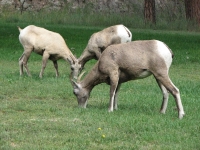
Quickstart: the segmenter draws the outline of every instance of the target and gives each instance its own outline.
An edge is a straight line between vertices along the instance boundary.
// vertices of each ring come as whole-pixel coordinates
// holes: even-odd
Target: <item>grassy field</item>
[[[162,94],[154,78],[150,77],[143,80],[131,81],[123,84],[120,90],[118,110],[108,114],[109,90],[109,86],[105,84],[98,85],[93,90],[89,100],[87,109],[78,108],[76,98],[72,92],[72,87],[69,80],[70,69],[69,64],[62,60],[58,61],[60,77],[55,79],[55,73],[52,62],[49,61],[45,70],[43,79],[38,78],[41,67],[41,56],[32,53],[29,63],[29,68],[33,77],[27,77],[26,74],[22,77],[19,76],[19,72],[18,59],[21,55],[23,51],[18,39],[19,32],[16,27],[18,25],[23,28],[28,24],[6,24],[0,24],[0,121],[0,149],[5,150],[34,150],[38,149],[45,150],[68,150],[86,149],[89,150],[172,150],[198,150],[200,147],[200,115],[199,117],[200,107],[199,103],[200,97],[200,74],[199,70],[200,66],[200,33],[165,31],[131,29],[133,36],[133,40],[154,39],[160,40],[166,43],[173,51],[175,55],[173,63],[170,70],[170,76],[175,85],[180,89],[182,100],[186,115],[182,120],[178,120],[178,115],[175,109],[175,102],[172,96],[170,96],[168,108],[165,115],[159,113],[162,99]],[[74,54],[79,57],[86,45],[91,34],[103,28],[104,27],[93,27],[58,25],[41,25],[50,30],[60,33],[64,38],[67,44]],[[87,73],[96,61],[92,60],[85,65]]]

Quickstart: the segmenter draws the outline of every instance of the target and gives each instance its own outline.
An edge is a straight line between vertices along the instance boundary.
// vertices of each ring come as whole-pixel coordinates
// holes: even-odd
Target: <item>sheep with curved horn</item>
[[[172,60],[173,55],[172,52],[165,43],[157,40],[146,40],[144,41],[137,41],[120,44],[112,45],[107,48],[102,54],[99,60],[92,69],[85,77],[82,81],[78,82],[72,81],[74,90],[73,91],[77,98],[79,106],[86,108],[88,99],[91,91],[93,87],[101,83],[105,83],[110,84],[110,97],[109,112],[111,112],[115,109],[117,109],[117,94],[119,90],[121,84],[130,80],[142,79],[147,77],[153,74],[163,94],[163,100],[160,111],[161,113],[165,113],[167,107],[169,95],[168,91],[172,94],[175,99],[176,104],[178,109],[178,115],[180,119],[185,115],[181,101],[179,89],[173,84],[169,77],[168,73]]]

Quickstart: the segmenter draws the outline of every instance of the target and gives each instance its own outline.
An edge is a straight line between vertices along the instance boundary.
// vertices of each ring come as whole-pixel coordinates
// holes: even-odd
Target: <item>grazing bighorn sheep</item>
[[[23,66],[24,66],[28,75],[30,76],[30,73],[27,64],[27,62],[30,56],[32,51],[38,54],[43,56],[42,61],[42,68],[39,77],[42,78],[45,67],[48,59],[52,60],[56,71],[56,76],[58,76],[59,75],[58,70],[57,60],[61,59],[62,58],[70,63],[72,71],[72,77],[77,78],[79,71],[81,66],[78,64],[78,60],[72,53],[67,46],[63,38],[60,34],[47,30],[43,28],[32,25],[30,25],[23,29],[22,30],[19,26],[18,28],[20,32],[19,36],[19,40],[22,45],[24,49],[24,51],[21,57],[19,58],[20,74],[21,76],[23,73]]]
[[[93,34],[90,38],[86,47],[81,55],[78,60],[81,65],[81,69],[84,67],[85,63],[91,59],[96,59],[98,60],[100,58],[101,54],[109,45],[123,43],[130,42],[132,39],[132,34],[129,30],[128,28],[123,25],[116,25],[103,29],[103,30]]]
[[[141,79],[149,76],[153,74],[163,94],[163,100],[160,112],[165,113],[167,106],[169,94],[168,91],[174,96],[178,110],[178,115],[180,119],[184,116],[184,112],[180,96],[179,89],[174,85],[170,79],[168,74],[169,68],[172,62],[172,58],[173,56],[172,52],[163,42],[155,40],[148,40],[144,41],[137,41],[109,46],[102,54],[99,60],[95,65],[91,71],[87,74],[85,78],[81,81],[76,82],[72,80],[73,85],[75,89],[73,91],[77,98],[79,106],[86,108],[87,102],[91,91],[95,85],[105,82],[105,83],[110,84],[110,97],[109,112],[113,112],[113,109],[117,109],[117,94],[119,90],[121,83],[131,80]]]

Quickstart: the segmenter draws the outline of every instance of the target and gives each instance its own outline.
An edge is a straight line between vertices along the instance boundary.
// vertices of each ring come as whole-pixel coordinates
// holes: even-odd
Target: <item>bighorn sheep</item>
[[[98,60],[100,58],[101,54],[109,45],[123,43],[130,42],[132,39],[132,34],[129,30],[128,28],[123,25],[116,25],[103,29],[103,30],[93,34],[90,38],[86,47],[81,55],[78,60],[81,65],[81,68],[83,68],[86,62],[90,60],[91,59],[96,59]]]
[[[143,41],[137,41],[109,46],[102,54],[99,60],[95,65],[91,71],[87,74],[85,78],[81,81],[76,82],[72,80],[72,82],[74,89],[73,91],[77,98],[79,106],[86,108],[87,102],[91,91],[95,85],[105,82],[105,83],[110,84],[110,97],[109,112],[113,112],[113,109],[117,109],[117,94],[119,90],[121,83],[131,80],[141,79],[149,76],[153,74],[163,94],[163,100],[160,112],[165,113],[167,106],[169,94],[168,91],[174,96],[178,110],[178,115],[180,119],[184,116],[184,112],[180,96],[179,89],[174,85],[170,79],[168,74],[169,68],[172,62],[172,58],[173,56],[172,52],[163,42],[155,40],[147,40]]]
[[[32,25],[30,25],[23,29],[22,30],[19,26],[18,28],[20,32],[19,36],[19,40],[22,45],[24,49],[24,51],[21,57],[19,58],[20,74],[21,76],[23,73],[23,66],[25,67],[26,71],[29,76],[31,75],[28,68],[27,63],[32,51],[38,54],[43,56],[42,61],[42,68],[39,77],[42,78],[45,67],[48,59],[52,60],[56,71],[56,76],[58,76],[59,75],[58,70],[57,60],[61,59],[62,58],[70,63],[72,72],[71,74],[76,79],[80,69],[80,64],[78,64],[78,60],[72,53],[67,46],[64,40],[60,34],[47,30],[43,28]]]

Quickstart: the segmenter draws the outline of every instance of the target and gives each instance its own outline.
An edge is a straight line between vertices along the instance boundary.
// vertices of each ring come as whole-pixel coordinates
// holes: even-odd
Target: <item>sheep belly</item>
[[[148,70],[144,69],[136,69],[135,71],[131,70],[127,71],[129,70],[122,70],[121,68],[120,73],[120,82],[123,83],[121,82],[126,82],[131,80],[142,79],[147,77],[151,75],[153,74]]]
[[[141,72],[137,78],[140,79],[145,78],[153,74],[149,71],[147,70],[146,70],[142,72]]]

